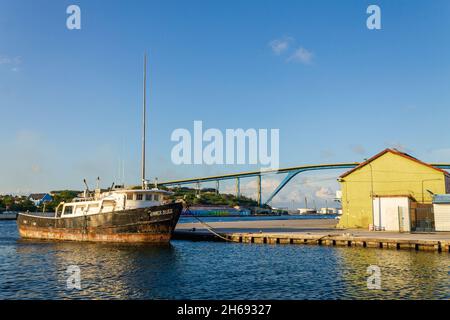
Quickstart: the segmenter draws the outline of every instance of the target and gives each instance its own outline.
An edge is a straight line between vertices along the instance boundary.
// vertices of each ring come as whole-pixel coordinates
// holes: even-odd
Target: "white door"
[[[406,197],[378,197],[373,199],[373,209],[374,222],[375,228],[379,230],[392,231],[410,231],[409,224],[409,199]]]

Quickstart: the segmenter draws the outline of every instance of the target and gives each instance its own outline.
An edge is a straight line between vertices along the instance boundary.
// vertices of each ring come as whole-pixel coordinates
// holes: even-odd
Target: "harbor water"
[[[0,299],[446,299],[450,297],[449,257],[446,253],[386,250],[361,248],[309,246],[301,245],[272,245],[205,242],[173,241],[168,245],[133,245],[32,241],[19,239],[15,221],[0,221]],[[367,268],[372,265],[379,266],[381,273],[381,289],[369,289],[367,285]],[[67,288],[70,266],[79,267],[81,290]]]

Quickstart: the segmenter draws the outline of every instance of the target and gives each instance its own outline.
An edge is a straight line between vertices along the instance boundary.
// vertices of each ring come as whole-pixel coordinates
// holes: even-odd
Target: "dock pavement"
[[[297,244],[318,245],[360,247],[366,248],[401,249],[427,251],[450,252],[450,232],[408,233],[381,231],[372,231],[361,229],[336,229],[337,219],[297,219],[295,220],[270,220],[248,221],[231,221],[178,223],[173,239],[197,241],[221,241],[262,244]]]

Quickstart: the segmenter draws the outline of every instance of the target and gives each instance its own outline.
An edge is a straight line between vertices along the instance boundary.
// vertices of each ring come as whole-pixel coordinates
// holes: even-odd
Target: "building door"
[[[435,225],[433,207],[430,205],[425,205],[416,208],[412,210],[412,223],[411,230],[417,232],[431,232],[435,231]]]
[[[375,230],[385,231],[406,232],[410,231],[409,211],[410,205],[410,201],[408,197],[394,196],[386,196],[384,197],[377,197],[373,199],[373,213]]]
[[[398,210],[398,214],[399,228],[399,232],[410,232],[410,223],[408,218],[409,216],[409,209],[406,207],[400,207],[399,205]]]

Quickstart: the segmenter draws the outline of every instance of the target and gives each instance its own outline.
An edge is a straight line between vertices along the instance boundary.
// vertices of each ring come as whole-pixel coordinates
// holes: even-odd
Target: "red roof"
[[[398,151],[397,149],[393,149],[387,148],[381,152],[361,163],[359,165],[352,169],[344,173],[339,177],[342,178],[365,166],[366,165],[371,162],[385,154],[389,152],[393,154],[395,154],[405,158],[433,169],[443,173],[446,175],[449,175],[448,172],[442,169],[438,168],[426,163],[421,161],[414,157],[406,153]]]

